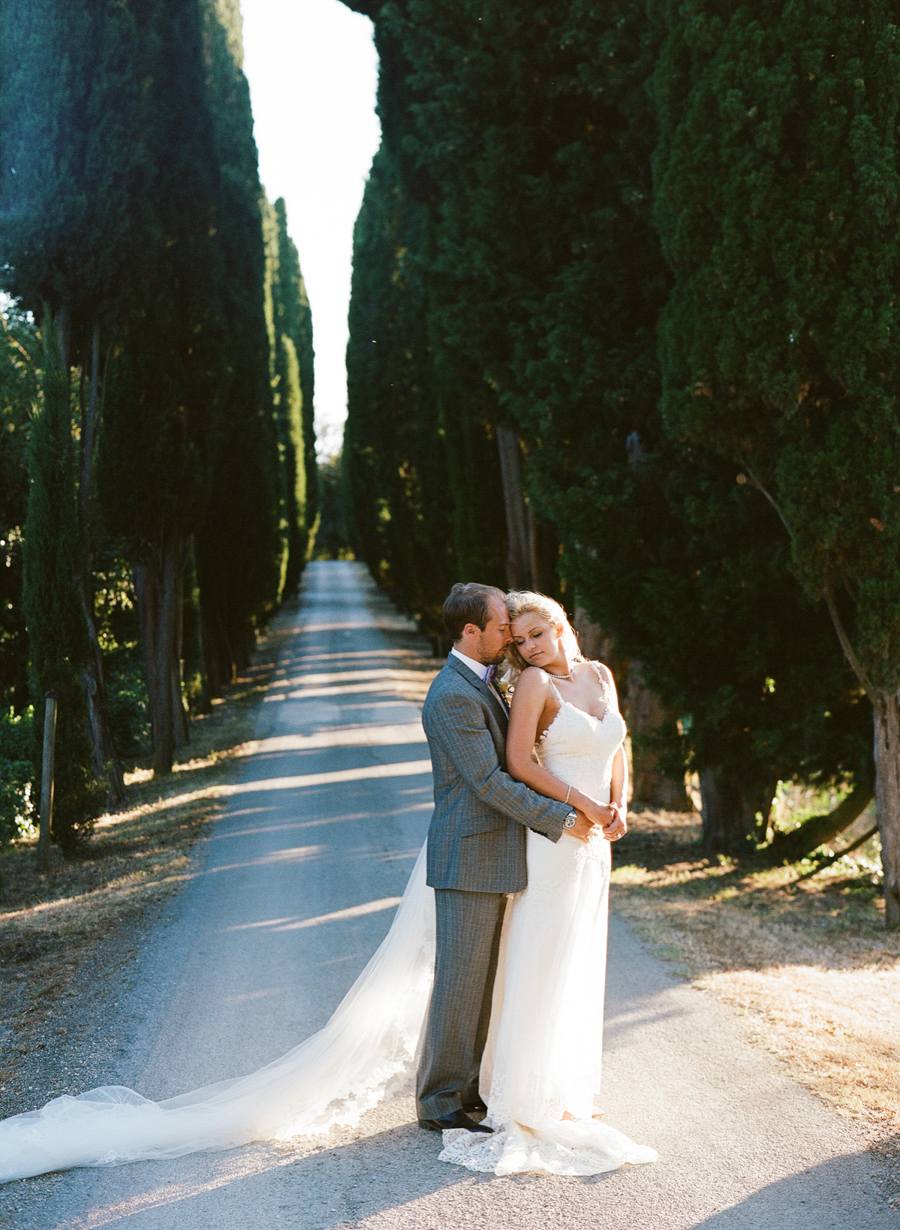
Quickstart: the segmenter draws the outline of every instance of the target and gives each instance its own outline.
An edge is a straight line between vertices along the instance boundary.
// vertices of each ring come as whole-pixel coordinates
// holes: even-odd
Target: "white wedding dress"
[[[460,1130],[445,1132],[442,1159],[476,1170],[503,1174],[537,1171],[583,1176],[658,1159],[655,1150],[636,1145],[621,1133],[594,1118],[600,1087],[611,844],[598,832],[586,843],[564,834],[556,844],[529,830],[527,834],[528,888],[511,900],[505,920],[488,1039],[480,1081],[494,1135],[476,1135]],[[613,760],[627,729],[601,674],[597,671],[608,704],[601,720],[559,699],[560,709],[535,749],[541,764],[559,779],[603,802],[609,801]]]
[[[407,1085],[414,1072],[434,972],[434,898],[425,881],[425,850],[419,856],[390,931],[325,1027],[293,1050],[256,1072],[157,1103],[118,1085],[54,1099],[43,1108],[0,1121],[0,1183],[57,1169],[176,1157],[195,1151],[230,1148],[253,1141],[321,1134],[338,1124],[355,1125],[363,1112]],[[529,889],[510,900],[483,1079],[496,1135],[445,1132],[443,1160],[500,1174],[534,1170],[566,1174],[591,1174],[657,1158],[656,1154],[591,1118],[600,1078],[609,855],[609,844],[598,836],[586,844],[564,835],[557,844],[528,831]],[[624,736],[624,723],[612,705],[601,722],[565,704],[538,748],[543,763],[563,780],[607,800],[612,759]],[[566,1110],[575,1121],[560,1120]]]

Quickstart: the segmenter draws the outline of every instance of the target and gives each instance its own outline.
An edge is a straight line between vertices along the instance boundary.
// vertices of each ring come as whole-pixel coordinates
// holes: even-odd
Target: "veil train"
[[[336,1124],[353,1125],[365,1111],[404,1086],[413,1070],[433,979],[435,925],[433,892],[425,883],[425,846],[418,857],[389,932],[324,1028],[278,1059],[247,1076],[220,1082],[156,1103],[123,1086],[100,1086],[76,1097],[60,1096],[39,1110],[0,1120],[0,1182],[76,1166],[96,1166],[175,1157],[197,1151],[229,1148],[253,1141],[324,1133]]]

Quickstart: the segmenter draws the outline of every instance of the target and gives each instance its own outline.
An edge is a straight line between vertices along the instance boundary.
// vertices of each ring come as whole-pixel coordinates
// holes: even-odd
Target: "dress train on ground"
[[[219,1150],[263,1139],[281,1139],[327,1132],[333,1125],[354,1125],[363,1113],[407,1084],[415,1068],[416,1053],[431,990],[434,960],[434,896],[425,883],[425,848],[418,858],[388,934],[324,1028],[280,1058],[250,1075],[218,1083],[156,1103],[123,1086],[100,1086],[76,1097],[60,1096],[41,1109],[0,1120],[0,1182],[76,1166],[96,1166],[175,1157],[202,1150]]]
[[[103,1086],[0,1122],[0,1182],[76,1166],[98,1166],[230,1148],[254,1141],[326,1133],[333,1125],[354,1125],[365,1111],[405,1087],[414,1071],[433,979],[435,932],[433,891],[427,887],[423,846],[389,932],[325,1027],[282,1057],[251,1074],[155,1103],[122,1086]],[[441,1160],[500,1175],[530,1171],[585,1176],[656,1159],[656,1153],[593,1118],[600,1082],[610,846],[599,834],[584,844],[565,834],[555,844],[528,830],[529,888],[510,900],[505,920],[482,1083],[494,1135],[445,1132]],[[613,706],[602,721],[565,704],[537,749],[545,764],[567,782],[608,800],[611,761],[624,736],[624,723]]]

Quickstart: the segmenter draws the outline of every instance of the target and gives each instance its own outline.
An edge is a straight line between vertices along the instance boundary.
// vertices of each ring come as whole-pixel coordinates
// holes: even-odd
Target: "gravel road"
[[[397,1098],[369,1113],[358,1129],[336,1131],[323,1140],[48,1176],[7,1186],[0,1205],[9,1230],[91,1230],[98,1226],[140,1230],[431,1230],[475,1226],[491,1230],[900,1230],[900,1215],[881,1196],[879,1169],[853,1126],[788,1079],[779,1063],[753,1044],[746,1024],[734,1011],[679,981],[614,918],[610,946],[604,1105],[608,1122],[659,1150],[659,1163],[587,1179],[528,1176],[500,1180],[437,1163],[438,1139],[416,1128],[412,1097]],[[105,1028],[117,1043],[89,1083],[125,1083],[156,1099],[257,1068],[323,1024],[384,934],[428,825],[431,776],[418,705],[432,668],[425,645],[374,588],[359,564],[325,561],[309,566],[296,623],[260,712],[259,744],[236,773],[229,808],[200,848],[193,877],[164,910],[131,969]]]

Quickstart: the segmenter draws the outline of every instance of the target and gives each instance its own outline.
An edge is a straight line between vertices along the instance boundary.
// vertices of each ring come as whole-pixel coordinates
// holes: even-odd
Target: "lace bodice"
[[[535,746],[535,753],[543,767],[568,784],[602,801],[608,801],[613,759],[626,734],[625,723],[617,708],[613,694],[596,663],[591,663],[600,681],[606,702],[606,708],[602,718],[597,718],[563,699],[555,685],[550,684],[560,703],[560,708],[550,725]]]

